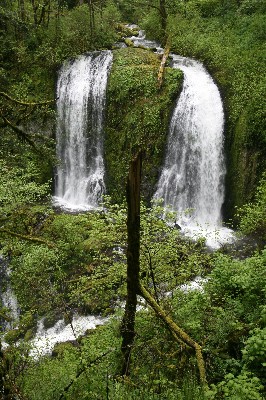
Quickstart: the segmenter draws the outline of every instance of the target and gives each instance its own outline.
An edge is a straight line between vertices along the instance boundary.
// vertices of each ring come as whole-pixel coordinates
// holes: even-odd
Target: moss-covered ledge
[[[114,59],[107,90],[107,105],[105,147],[105,155],[107,175],[106,180],[107,190],[114,200],[119,202],[124,195],[125,181],[128,171],[128,166],[131,157],[139,147],[145,150],[143,165],[143,194],[148,201],[151,197],[162,165],[170,117],[175,103],[181,88],[183,75],[181,71],[169,68],[165,68],[164,80],[160,90],[158,84],[158,72],[160,65],[160,60],[159,56],[150,51],[137,48],[124,48],[113,51]]]

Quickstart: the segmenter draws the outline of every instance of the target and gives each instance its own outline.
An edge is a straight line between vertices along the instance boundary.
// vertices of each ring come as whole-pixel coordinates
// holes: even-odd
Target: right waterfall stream
[[[232,243],[235,239],[233,231],[222,224],[222,205],[224,201],[224,184],[226,171],[223,144],[224,115],[222,102],[218,88],[212,78],[202,64],[195,60],[170,53],[171,67],[182,70],[184,75],[183,88],[174,109],[170,124],[164,163],[156,188],[154,199],[162,199],[164,207],[177,212],[177,222],[184,234],[195,239],[202,237],[206,238],[206,245],[212,249],[216,249],[227,243]],[[164,51],[158,42],[146,39],[144,30],[139,30],[138,36],[134,36],[130,38],[134,45],[154,49],[161,55]],[[137,28],[137,26],[127,26],[131,28]]]
[[[206,237],[206,244],[211,247],[216,248],[226,241],[232,239],[232,231],[222,226],[222,219],[221,210],[224,199],[224,189],[225,163],[223,151],[223,138],[224,116],[222,103],[219,91],[213,80],[201,63],[191,59],[172,54],[172,67],[182,69],[184,76],[183,88],[174,110],[170,124],[166,153],[164,163],[154,197],[156,199],[163,198],[163,205],[178,213],[178,223],[185,234],[197,238],[201,236]]]

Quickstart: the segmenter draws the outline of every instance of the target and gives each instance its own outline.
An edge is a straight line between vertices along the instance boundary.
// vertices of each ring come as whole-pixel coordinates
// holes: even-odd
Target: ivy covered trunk
[[[129,369],[131,349],[134,341],[135,333],[134,329],[137,300],[137,294],[139,290],[139,277],[140,263],[139,259],[140,253],[140,190],[141,178],[142,156],[140,151],[135,158],[131,162],[127,183],[127,203],[128,207],[127,224],[128,241],[127,254],[127,295],[125,311],[121,327],[122,341],[123,364],[122,369],[122,375],[129,375]]]

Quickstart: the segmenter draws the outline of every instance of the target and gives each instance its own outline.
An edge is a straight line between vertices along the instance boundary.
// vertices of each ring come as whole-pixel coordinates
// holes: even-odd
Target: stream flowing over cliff
[[[224,118],[223,107],[218,88],[202,64],[194,60],[170,54],[172,68],[182,69],[184,76],[183,89],[175,105],[170,123],[164,161],[153,199],[162,199],[164,207],[177,212],[177,223],[181,228],[181,232],[193,238],[205,237],[207,246],[217,248],[228,240],[232,240],[232,231],[223,227],[221,210],[224,199],[224,180],[226,171],[223,147],[223,134]],[[104,124],[107,82],[113,59],[111,50],[86,54],[64,64],[60,70],[57,86],[57,154],[59,161],[56,173],[56,182],[55,203],[67,210],[84,210],[97,209],[105,190],[105,171],[103,154]],[[106,321],[103,317],[89,315],[85,317],[75,314],[72,323],[67,324],[62,318],[47,330],[44,326],[44,319],[39,321],[35,338],[32,342],[36,350],[30,354],[35,357],[52,352],[53,343],[70,340],[74,340],[88,328],[92,329]],[[0,257],[0,271],[7,281],[6,287],[0,286],[0,294],[3,305],[13,310],[13,319],[18,319],[19,310],[15,296],[9,284],[7,266]],[[144,33],[140,31],[139,37],[131,38],[137,45],[156,48],[159,54],[164,50],[156,42],[146,41]],[[194,286],[199,287],[198,281],[194,281]]]
[[[90,209],[97,208],[102,195],[105,191],[104,176],[105,172],[103,156],[103,129],[107,81],[112,61],[112,53],[107,51],[89,53],[63,65],[60,71],[57,86],[57,129],[56,133],[57,143],[57,155],[60,163],[57,169],[55,197],[56,203],[68,209]]]
[[[224,198],[224,180],[226,170],[223,149],[223,138],[224,116],[222,103],[219,91],[211,77],[200,62],[172,54],[172,67],[181,69],[184,74],[183,89],[174,109],[169,129],[167,146],[163,168],[159,179],[154,197],[163,199],[163,205],[178,213],[178,223],[186,234],[197,237],[202,236],[207,237],[207,245],[219,248],[219,244],[231,238],[231,230],[222,227],[222,218],[221,211]]]

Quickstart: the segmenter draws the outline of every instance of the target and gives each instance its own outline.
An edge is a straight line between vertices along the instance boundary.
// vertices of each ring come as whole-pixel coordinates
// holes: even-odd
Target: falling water
[[[103,139],[103,126],[107,81],[112,61],[112,54],[109,50],[101,52],[93,52],[80,57],[74,61],[64,64],[60,72],[57,87],[57,154],[60,163],[57,169],[55,203],[70,209],[84,209],[97,208],[102,195],[105,190],[104,180]]]
[[[208,244],[212,247],[216,247],[227,238],[231,236],[231,231],[222,227],[221,209],[224,198],[224,187],[225,165],[223,150],[223,132],[224,120],[222,103],[218,89],[209,74],[199,62],[172,54],[174,68],[182,69],[184,76],[183,89],[174,110],[170,125],[165,161],[154,198],[163,198],[164,205],[178,213],[178,222],[184,232],[197,237],[206,235]]]
[[[8,321],[0,317],[0,338],[4,331],[12,329],[15,325],[19,318],[20,311],[15,293],[12,289],[10,279],[11,271],[9,267],[8,268],[8,263],[6,259],[0,254],[0,305],[8,310],[7,316],[8,314],[9,319]]]

